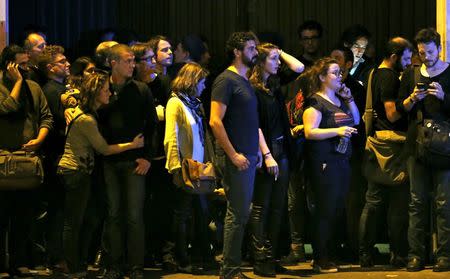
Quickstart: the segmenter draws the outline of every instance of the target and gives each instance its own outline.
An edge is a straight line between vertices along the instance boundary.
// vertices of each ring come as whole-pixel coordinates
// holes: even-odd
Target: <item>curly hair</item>
[[[55,59],[58,54],[64,54],[64,49],[62,46],[56,45],[48,45],[39,55],[37,59],[37,65],[39,69],[40,70],[45,73],[48,73],[48,70],[47,65],[53,63]]]
[[[279,47],[271,43],[263,43],[259,45],[258,44],[257,49],[258,53],[256,66],[254,66],[249,80],[253,87],[259,90],[261,90],[267,93],[270,91],[273,91],[280,85],[273,81],[276,79],[269,79],[273,82],[264,81],[263,77],[264,71],[264,66],[267,58],[270,54],[271,51],[275,49],[278,51]],[[268,86],[265,85],[268,84]]]
[[[233,61],[235,57],[234,53],[234,49],[241,50],[243,50],[247,41],[251,41],[252,40],[258,43],[258,40],[256,36],[253,32],[235,32],[231,34],[226,43],[226,52],[229,62]]]
[[[313,66],[309,69],[304,74],[309,82],[308,83],[308,87],[306,91],[307,97],[310,97],[311,95],[316,93],[321,90],[322,84],[322,82],[320,78],[322,76],[326,76],[328,71],[331,64],[338,64],[338,61],[330,57],[323,57],[315,62]]]
[[[99,95],[101,90],[109,80],[108,74],[98,72],[94,72],[83,80],[80,91],[81,100],[80,103],[80,108],[86,113],[90,113],[95,114],[96,108],[96,100]]]
[[[195,95],[198,92],[196,87],[200,80],[206,78],[209,72],[197,63],[193,62],[189,62],[184,65],[181,69],[176,77],[172,83],[172,91],[175,93],[182,92],[191,96]]]

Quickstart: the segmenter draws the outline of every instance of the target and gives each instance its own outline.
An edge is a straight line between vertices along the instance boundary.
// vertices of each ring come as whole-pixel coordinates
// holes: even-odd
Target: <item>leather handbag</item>
[[[424,119],[422,124],[418,125],[416,144],[417,159],[428,166],[441,169],[450,169],[450,123],[447,121],[440,121],[429,119]]]
[[[40,157],[33,152],[18,151],[12,152],[4,150],[0,150],[0,190],[23,190],[36,188],[43,182],[44,176],[43,166]]]
[[[210,162],[202,163],[192,159],[188,159],[184,158],[182,162],[182,173],[183,181],[185,186],[184,189],[188,192],[195,194],[205,194],[214,192],[216,185],[216,176],[213,164]]]

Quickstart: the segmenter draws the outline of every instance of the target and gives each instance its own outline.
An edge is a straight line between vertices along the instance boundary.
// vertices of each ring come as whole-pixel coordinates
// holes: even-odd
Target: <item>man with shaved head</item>
[[[30,71],[28,75],[28,78],[38,83],[42,87],[47,81],[46,74],[39,69],[37,63],[38,65],[38,57],[40,53],[44,50],[47,44],[46,40],[41,34],[37,33],[30,33],[27,37],[24,42],[24,49],[28,54],[30,58],[29,62],[30,66]]]

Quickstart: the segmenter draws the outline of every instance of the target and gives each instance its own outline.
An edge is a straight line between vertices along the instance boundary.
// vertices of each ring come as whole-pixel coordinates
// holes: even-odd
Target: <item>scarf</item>
[[[201,142],[204,147],[205,144],[205,133],[203,125],[203,119],[204,115],[202,107],[202,104],[200,99],[196,97],[187,95],[187,94],[180,92],[176,93],[172,93],[171,97],[178,97],[183,103],[191,112],[196,122],[199,126],[199,134]]]

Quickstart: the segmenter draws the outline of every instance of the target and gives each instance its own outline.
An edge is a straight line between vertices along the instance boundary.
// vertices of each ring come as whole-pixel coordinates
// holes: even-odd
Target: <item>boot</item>
[[[264,242],[260,240],[256,239],[256,237],[252,235],[252,241],[254,261],[254,274],[263,277],[276,277],[275,267],[275,263],[272,256],[272,251],[271,247],[270,242],[266,241]]]
[[[305,249],[303,244],[291,244],[291,249],[289,254],[281,260],[281,264],[283,265],[290,266],[294,266],[298,264],[300,262],[305,262],[306,260]]]

